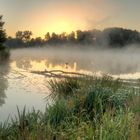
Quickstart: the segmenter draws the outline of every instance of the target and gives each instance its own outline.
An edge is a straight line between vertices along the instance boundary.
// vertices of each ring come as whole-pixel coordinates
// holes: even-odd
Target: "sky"
[[[14,36],[17,31],[31,30],[33,32],[33,36],[37,37],[38,36],[44,37],[47,32],[54,32],[58,33],[65,32],[70,33],[71,31],[82,30],[98,29],[102,30],[108,27],[120,27],[127,28],[140,31],[140,15],[139,17],[140,10],[139,5],[140,7],[140,0],[0,0],[0,14],[3,15],[3,21],[5,21],[5,28],[8,36]]]

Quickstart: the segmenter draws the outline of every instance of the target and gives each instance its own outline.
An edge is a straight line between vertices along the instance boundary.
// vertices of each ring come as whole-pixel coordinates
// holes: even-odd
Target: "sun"
[[[73,28],[74,29],[70,23],[71,22],[63,21],[57,21],[56,23],[52,23],[49,27],[49,32],[54,32],[59,34],[63,32],[69,33],[72,32]]]
[[[41,34],[41,35],[45,35],[47,32],[51,33],[56,32],[54,33],[60,34],[64,32],[68,33],[67,34],[71,33],[71,32],[76,30],[76,28],[72,22],[68,20],[64,20],[58,19],[59,20],[54,20],[46,24],[42,25],[42,29],[40,30]]]

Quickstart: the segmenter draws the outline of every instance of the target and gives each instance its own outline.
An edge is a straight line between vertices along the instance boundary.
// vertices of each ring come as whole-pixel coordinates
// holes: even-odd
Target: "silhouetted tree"
[[[23,47],[28,46],[31,44],[31,40],[32,32],[27,30],[25,31],[17,31],[15,35],[15,38],[9,37],[11,38],[8,37],[6,44],[7,46],[15,48],[19,47]]]
[[[28,43],[28,45],[26,42],[26,46],[27,45],[31,47],[35,47],[33,46],[38,47],[39,47],[46,43],[45,40],[44,40],[40,37],[35,37],[37,38],[32,38]]]
[[[45,40],[46,42],[50,40],[51,37],[49,32],[47,32],[47,34],[45,36]]]
[[[67,33],[66,32],[62,32],[59,36],[59,39],[62,41],[66,41],[67,39]]]
[[[25,42],[29,42],[31,38],[32,34],[32,32],[30,31],[24,31],[23,34],[23,38]]]
[[[131,44],[140,43],[140,34],[139,32],[126,29],[120,28],[108,28],[104,30],[102,34],[102,40],[103,38],[105,42],[106,41],[109,46],[123,46]]]
[[[2,20],[2,16],[0,16],[0,47],[3,48],[4,48],[3,44],[6,40],[6,34],[4,28],[3,30],[4,22]]]
[[[15,34],[16,38],[17,39],[23,40],[23,32],[21,31],[16,32],[16,36]]]
[[[6,43],[5,42],[6,46],[8,46],[10,48],[14,48],[23,47],[25,44],[22,39],[10,37],[8,37]]]
[[[76,37],[75,32],[72,32],[67,36],[67,40],[70,42],[74,43],[76,39]]]
[[[59,35],[53,32],[49,41],[49,43],[54,44],[59,43]]]
[[[32,32],[27,30],[25,31],[20,31],[16,32],[16,36],[15,34],[16,38],[17,39],[22,40],[24,42],[29,42],[31,38],[32,34]]]
[[[76,39],[78,43],[83,44],[93,44],[94,42],[94,38],[91,31],[82,31],[78,30],[77,32],[76,30]]]

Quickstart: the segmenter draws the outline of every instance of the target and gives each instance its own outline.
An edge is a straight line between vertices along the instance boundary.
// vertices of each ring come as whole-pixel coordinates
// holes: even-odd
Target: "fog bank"
[[[19,49],[11,50],[11,60],[21,61],[22,63],[22,60],[34,60],[36,61],[47,60],[47,62],[52,64],[54,65],[58,65],[68,63],[68,65],[73,65],[76,61],[77,65],[77,69],[80,70],[80,69],[95,72],[101,71],[101,72],[109,74],[124,74],[140,72],[140,50],[139,46],[134,45],[132,46],[127,47],[120,49],[121,48],[115,49],[104,48],[96,47],[98,48],[86,47],[81,47],[75,46],[69,47],[69,48],[64,46],[62,47],[57,46],[57,47],[36,48]]]

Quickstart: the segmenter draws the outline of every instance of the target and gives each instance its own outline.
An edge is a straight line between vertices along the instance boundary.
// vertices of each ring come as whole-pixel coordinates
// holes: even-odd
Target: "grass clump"
[[[59,80],[53,80],[49,81],[49,87],[52,97],[54,101],[51,105],[47,106],[46,111],[43,113],[39,111],[34,110],[30,112],[26,112],[25,107],[21,113],[17,107],[18,112],[18,116],[13,119],[11,123],[6,122],[5,124],[0,125],[0,130],[2,130],[0,134],[0,138],[3,140],[55,140],[94,140],[136,140],[140,139],[139,131],[140,129],[139,104],[140,100],[139,95],[139,90],[135,90],[132,86],[128,86],[119,79],[114,80],[114,79],[105,75],[104,77],[93,77],[89,76],[77,77],[70,77],[65,79]]]
[[[68,96],[72,96],[75,92],[77,89],[81,88],[80,85],[78,78],[79,79],[78,77],[72,78],[73,77],[69,77],[64,79],[61,80],[61,81],[54,79],[56,80],[51,80],[47,83],[49,83],[48,89],[49,88],[52,94],[53,96],[54,94],[54,97],[58,96],[59,97],[63,97],[61,96],[65,97]]]

